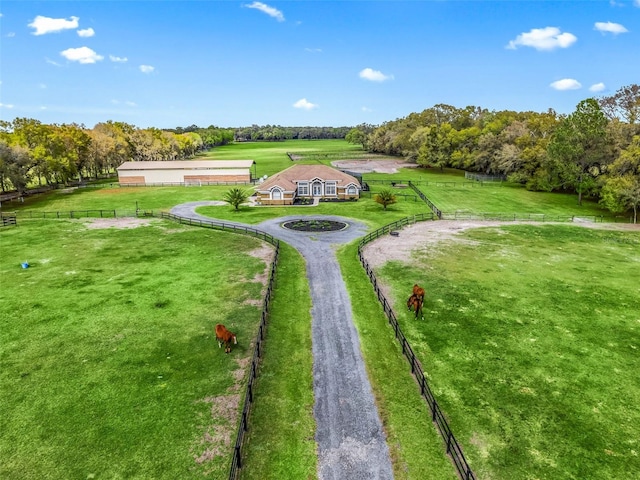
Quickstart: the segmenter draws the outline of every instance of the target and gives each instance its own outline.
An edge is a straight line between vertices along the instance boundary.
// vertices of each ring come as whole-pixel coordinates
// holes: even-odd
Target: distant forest
[[[363,124],[349,127],[288,127],[272,125],[231,128],[190,126],[171,129],[141,128],[122,122],[106,121],[90,129],[78,124],[44,124],[35,119],[17,118],[10,122],[0,120],[0,188],[4,191],[24,192],[29,185],[52,185],[92,178],[111,172],[125,161],[161,161],[191,158],[199,151],[236,141],[284,141],[290,139],[345,139],[369,152],[400,156],[425,167],[442,169],[449,167],[475,172],[505,176],[511,182],[519,183],[531,190],[577,192],[580,204],[585,197],[596,199],[612,212],[632,212],[635,219],[640,205],[640,85],[633,84],[621,88],[610,96],[584,99],[569,116],[550,110],[543,112],[490,111],[473,105],[462,108],[441,104],[380,125]]]
[[[360,125],[351,130],[346,137],[349,142],[362,145],[367,151],[400,156],[425,167],[442,169],[448,167],[474,172],[505,176],[508,181],[522,184],[529,190],[577,192],[580,205],[584,196],[598,200],[604,207],[615,213],[631,211],[636,219],[640,201],[640,86],[635,84],[621,88],[612,95],[597,99],[591,98],[581,101],[570,115],[560,115],[552,110],[542,113],[534,112],[492,111],[472,106],[461,108],[440,104],[417,113],[376,126]]]

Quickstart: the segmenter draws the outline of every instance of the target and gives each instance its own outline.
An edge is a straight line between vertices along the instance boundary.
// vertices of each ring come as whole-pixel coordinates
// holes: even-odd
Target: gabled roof
[[[298,164],[290,167],[272,176],[258,186],[258,191],[267,191],[276,186],[280,187],[286,191],[295,191],[298,183],[302,181],[309,181],[313,179],[318,178],[325,182],[330,181],[335,181],[337,185],[343,187],[350,184],[360,185],[358,180],[354,177],[331,167],[324,165],[306,165]]]
[[[187,160],[183,161],[133,161],[125,162],[116,169],[120,171],[141,170],[201,170],[224,169],[245,169],[250,168],[256,163],[252,160]]]

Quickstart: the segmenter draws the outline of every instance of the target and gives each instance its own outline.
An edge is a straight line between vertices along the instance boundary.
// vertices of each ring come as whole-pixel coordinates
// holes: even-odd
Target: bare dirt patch
[[[441,220],[433,221],[419,222],[401,229],[398,236],[387,235],[367,244],[363,249],[363,254],[372,268],[380,267],[389,261],[397,261],[410,263],[414,253],[445,241],[451,241],[469,243],[475,243],[458,235],[468,229],[487,227],[498,227],[519,224],[549,225],[551,223],[482,221],[459,221]],[[634,231],[640,232],[640,225],[626,224],[591,223],[579,223],[577,225],[586,228]],[[576,225],[563,223],[561,225]]]
[[[226,455],[231,445],[231,438],[238,416],[238,409],[241,395],[235,394],[212,397],[207,397],[203,401],[211,404],[211,417],[215,424],[208,426],[199,443],[199,449],[204,448],[201,454],[194,454],[194,459],[196,463],[201,464],[211,460],[217,456]]]
[[[120,218],[91,218],[85,219],[85,224],[88,229],[103,229],[110,228],[127,229],[150,225],[153,221],[153,219],[128,217],[124,217]]]
[[[364,160],[343,160],[331,162],[334,167],[358,173],[369,173],[373,172],[380,173],[397,173],[399,168],[416,168],[417,164],[395,159],[378,159],[376,160],[366,159]]]

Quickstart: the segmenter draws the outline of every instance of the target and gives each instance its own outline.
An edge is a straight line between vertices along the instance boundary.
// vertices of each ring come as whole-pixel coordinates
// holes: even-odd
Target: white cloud
[[[318,107],[318,105],[310,102],[305,98],[302,98],[293,104],[293,107],[296,108],[308,110],[311,110]]]
[[[14,105],[10,104],[6,104],[0,103],[0,108],[3,108],[10,109],[14,108]]]
[[[141,65],[140,64],[139,69],[142,73],[148,74],[152,73],[155,69],[155,67],[148,65]]]
[[[597,83],[590,86],[589,91],[594,92],[600,92],[606,89],[606,87],[604,83],[600,82],[601,83]]]
[[[565,90],[574,90],[579,89],[583,86],[576,80],[574,79],[562,79],[551,83],[550,86],[556,90],[564,91]]]
[[[567,48],[577,41],[577,36],[567,32],[561,33],[560,29],[556,27],[546,27],[541,29],[533,29],[529,32],[523,33],[517,36],[515,40],[510,41],[506,48],[511,49],[515,49],[519,46],[531,47],[540,50],[553,50],[557,48]]]
[[[95,31],[91,28],[86,28],[88,29],[77,30],[77,33],[80,37],[85,38],[92,37],[95,35]]]
[[[366,68],[359,72],[359,77],[366,80],[380,82],[386,81],[394,78],[393,75],[386,75],[379,71],[370,68]]]
[[[121,101],[116,99],[112,99],[111,102],[112,104],[116,105],[125,104],[123,105],[134,107],[138,105],[134,102],[126,100],[127,101]]]
[[[15,37],[15,32],[10,32],[5,35],[7,38],[11,38]]]
[[[593,29],[600,31],[604,33],[611,33],[615,35],[628,32],[628,30],[622,25],[617,23],[607,22],[596,22]]]
[[[76,61],[82,64],[92,64],[102,60],[104,57],[98,54],[94,51],[88,47],[82,47],[78,48],[70,48],[59,53],[69,61]]]
[[[364,106],[362,107],[361,108],[362,112],[372,112],[373,110],[371,108]]]
[[[305,51],[313,53],[321,53],[322,51],[322,49],[320,48],[305,48]]]
[[[41,35],[60,32],[64,30],[78,28],[78,22],[79,18],[74,16],[70,17],[70,19],[57,19],[41,16],[40,15],[35,17],[35,19],[27,26],[35,29],[34,35]]]
[[[640,9],[640,0],[634,0],[634,6],[639,7]]]
[[[62,65],[48,58],[45,58],[46,63],[59,67]]]
[[[274,18],[278,21],[281,22],[285,21],[285,18],[282,12],[275,8],[261,2],[255,1],[251,4],[243,5],[248,8],[256,9]]]
[[[113,55],[109,55],[109,59],[113,62],[119,63],[123,63],[128,61],[127,57],[118,57]]]

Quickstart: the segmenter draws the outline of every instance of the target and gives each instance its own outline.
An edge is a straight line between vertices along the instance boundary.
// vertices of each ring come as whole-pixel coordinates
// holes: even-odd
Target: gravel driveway
[[[282,217],[263,222],[253,227],[267,232],[297,249],[305,259],[312,300],[312,339],[314,364],[313,368],[315,401],[314,412],[317,425],[316,440],[318,447],[318,479],[350,480],[393,479],[390,456],[361,353],[358,336],[353,324],[351,303],[335,255],[334,246],[349,242],[366,234],[365,225],[346,218],[333,216],[313,215],[313,219],[321,219],[341,221],[348,224],[347,228],[338,232],[308,233],[283,229],[282,222],[303,218],[299,216]],[[212,204],[208,202],[194,202],[173,207],[171,214],[203,220],[213,220],[195,213],[196,206]]]

